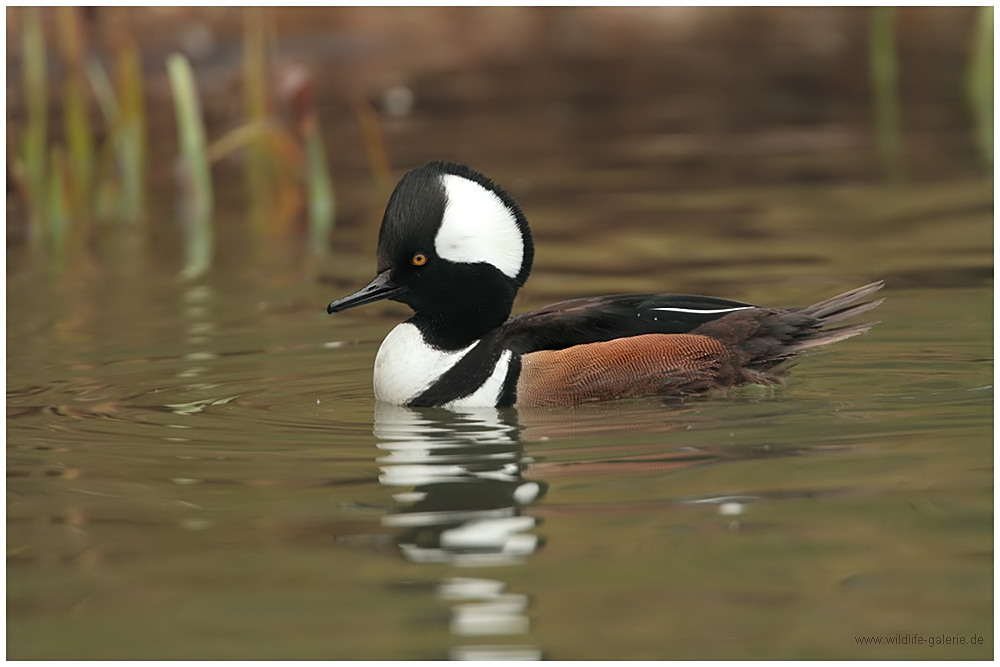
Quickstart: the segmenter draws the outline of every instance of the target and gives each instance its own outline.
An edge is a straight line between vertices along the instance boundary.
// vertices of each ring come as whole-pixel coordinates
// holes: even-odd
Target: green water
[[[209,278],[192,286],[176,281],[180,255],[139,239],[95,247],[90,263],[55,272],[23,252],[7,248],[7,650],[10,658],[236,658],[392,659],[500,656],[528,658],[989,658],[993,651],[992,189],[988,181],[967,180],[891,190],[875,186],[774,187],[724,191],[630,192],[621,178],[582,196],[546,197],[543,184],[521,199],[537,234],[537,267],[516,309],[579,295],[627,291],[693,291],[775,305],[803,305],[877,278],[888,282],[873,331],[802,360],[780,389],[748,388],[685,401],[646,400],[537,411],[415,411],[374,405],[370,381],[372,360],[382,337],[407,311],[391,303],[327,317],[324,304],[366,282],[373,267],[374,230],[357,224],[337,231],[334,257],[313,280],[294,258],[262,259],[239,233],[219,244],[230,251]],[[858,635],[924,636],[924,645],[861,645]],[[947,635],[967,643],[929,646]]]
[[[899,159],[907,180],[887,186],[872,124],[864,33],[848,27],[868,14],[735,13],[728,24],[683,23],[686,12],[666,13],[633,36],[610,11],[584,12],[608,30],[590,32],[555,10],[537,13],[542,23],[510,23],[510,13],[393,14],[400,31],[426,40],[375,40],[344,14],[307,15],[297,39],[283,26],[278,44],[318,64],[316,97],[337,199],[338,222],[325,260],[306,257],[307,231],[283,199],[277,221],[246,209],[247,195],[240,154],[216,163],[215,257],[208,275],[190,284],[177,279],[185,263],[173,168],[175,128],[156,39],[147,46],[151,182],[147,220],[131,229],[93,222],[91,234],[68,240],[61,258],[29,245],[18,204],[8,192],[7,311],[7,657],[14,659],[417,659],[492,657],[571,659],[986,659],[993,656],[993,186],[977,152],[961,76],[972,13],[901,12]],[[518,312],[572,297],[625,292],[685,291],[775,306],[805,305],[877,279],[887,281],[872,331],[801,359],[781,388],[750,387],[681,401],[642,400],[543,410],[416,411],[373,404],[370,370],[379,342],[408,311],[386,302],[327,317],[325,304],[364,285],[373,275],[377,225],[387,194],[373,184],[369,143],[348,100],[397,82],[397,70],[415,93],[412,114],[378,118],[390,161],[398,172],[435,158],[468,162],[508,188],[530,218],[536,242],[535,270],[514,308]],[[197,70],[212,141],[239,125],[238,44]],[[518,30],[509,57],[476,59],[478,45],[507,45]],[[434,27],[447,18],[465,35],[458,51]],[[763,31],[767,17],[804,28]]]

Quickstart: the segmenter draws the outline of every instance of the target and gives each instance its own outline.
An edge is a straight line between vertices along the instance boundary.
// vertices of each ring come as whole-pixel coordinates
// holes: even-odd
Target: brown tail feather
[[[884,286],[884,281],[877,281],[798,310],[799,313],[812,317],[815,321],[807,329],[804,336],[795,343],[788,346],[787,351],[789,356],[797,354],[803,350],[836,342],[865,333],[878,322],[870,322],[840,327],[826,328],[830,325],[852,318],[872,310],[883,303],[884,298],[860,303],[856,302],[873,294]]]
[[[880,280],[830,298],[807,307],[797,310],[818,319],[823,319],[843,311],[848,305],[873,294],[884,286],[884,281]],[[874,305],[862,304],[846,310],[867,306],[866,310],[873,308],[882,301],[877,301]]]
[[[870,322],[827,328],[831,325],[870,311],[882,303],[883,299],[857,303],[885,286],[883,281],[877,281],[806,307],[785,310],[761,308],[736,312],[703,325],[692,332],[713,337],[723,342],[728,348],[739,352],[738,366],[758,375],[753,381],[772,380],[783,373],[778,367],[805,350],[843,340],[864,333],[878,322]]]
[[[789,356],[795,355],[807,349],[837,342],[865,333],[872,327],[880,322],[874,321],[830,329],[826,329],[811,338],[806,339],[795,345],[790,346],[787,350]],[[881,300],[875,304],[881,303]]]

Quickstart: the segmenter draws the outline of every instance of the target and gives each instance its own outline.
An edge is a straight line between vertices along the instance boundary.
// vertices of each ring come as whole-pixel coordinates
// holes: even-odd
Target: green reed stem
[[[246,123],[259,128],[267,125],[269,114],[267,91],[266,36],[262,7],[248,7],[243,10],[244,26],[243,42],[244,54],[244,98]],[[269,155],[268,145],[262,137],[256,137],[247,145],[246,176],[252,219],[262,221],[266,218],[271,202],[271,185]]]
[[[207,152],[210,163],[218,162],[241,149],[245,148],[255,141],[265,139],[272,130],[269,124],[259,124],[247,123],[232,129],[211,143],[207,148]]]
[[[206,147],[205,133],[198,95],[191,67],[185,56],[173,53],[166,62],[175,105],[183,174],[182,181],[187,206],[186,227],[186,248],[187,260],[180,276],[186,280],[194,279],[205,273],[210,266],[214,239],[211,221],[213,205],[211,178]]]
[[[970,106],[974,119],[977,144],[986,165],[992,170],[993,165],[994,117],[993,113],[994,105],[993,79],[994,75],[993,50],[994,9],[991,5],[979,8],[974,29],[972,51],[967,74],[967,93]]]
[[[110,208],[117,219],[131,222],[141,217],[143,211],[146,163],[145,126],[145,112],[138,52],[132,47],[118,52],[117,61],[120,96],[116,91],[104,68],[94,59],[87,64],[87,73],[103,116],[110,130],[110,142],[114,152],[120,186]]]
[[[111,157],[117,152],[115,145],[116,128],[120,117],[119,105],[112,85],[104,68],[96,58],[91,58],[86,65],[86,73],[106,126],[109,128],[109,139],[102,153],[102,167],[99,172],[95,201],[96,214],[100,218],[112,217],[116,218],[120,217],[119,190],[118,183],[109,177],[112,162],[119,166]]]
[[[23,152],[23,168],[25,188],[34,238],[44,238],[43,222],[46,197],[46,171],[47,103],[45,46],[38,7],[25,7],[23,11],[23,71],[25,86],[27,118]]]
[[[71,185],[70,200],[74,217],[89,217],[94,167],[94,139],[88,111],[86,80],[84,66],[85,48],[79,8],[68,6],[57,7],[57,15],[60,39],[58,40],[66,70],[64,94],[64,123],[68,152]]]
[[[71,196],[70,189],[70,168],[67,162],[66,155],[62,147],[52,147],[49,163],[49,169],[46,186],[45,224],[47,231],[46,235],[49,240],[57,262],[61,263],[65,253],[66,244],[70,222],[69,218],[70,212],[69,200]]]
[[[376,190],[382,191],[388,189],[392,182],[392,172],[386,146],[381,129],[377,114],[368,101],[358,98],[354,98],[352,105],[360,127],[364,149],[367,156]]]
[[[871,8],[870,31],[870,64],[873,89],[876,137],[879,153],[888,179],[892,182],[901,182],[905,179],[902,157],[901,124],[899,101],[898,66],[895,32],[896,8],[883,6]]]
[[[146,116],[144,99],[142,66],[139,51],[131,41],[118,51],[116,59],[116,71],[120,103],[120,117],[117,126],[116,151],[121,177],[121,214],[126,221],[134,221],[142,216],[144,209],[146,174]]]
[[[309,124],[304,137],[306,153],[307,185],[309,216],[309,233],[312,252],[318,257],[326,256],[330,235],[335,221],[335,199],[324,146],[317,121]]]

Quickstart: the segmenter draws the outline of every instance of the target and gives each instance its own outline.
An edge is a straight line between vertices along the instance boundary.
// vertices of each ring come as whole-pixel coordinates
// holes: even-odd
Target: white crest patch
[[[512,279],[520,272],[524,254],[524,242],[514,214],[496,194],[474,181],[452,174],[442,176],[446,194],[447,202],[441,226],[435,238],[435,249],[438,255],[450,261],[464,263],[490,263]]]

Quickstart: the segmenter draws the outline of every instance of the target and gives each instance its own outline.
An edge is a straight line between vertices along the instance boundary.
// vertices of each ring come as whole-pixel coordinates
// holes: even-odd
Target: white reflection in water
[[[376,404],[374,433],[384,454],[378,460],[382,485],[408,488],[392,495],[402,505],[397,512],[383,516],[383,525],[399,530],[397,538],[401,554],[411,562],[448,564],[457,567],[510,565],[522,562],[541,547],[542,539],[532,532],[538,522],[523,510],[545,493],[545,484],[521,478],[526,461],[518,437],[520,427],[512,414],[490,408],[468,409],[458,412],[440,409],[416,409]],[[523,635],[530,631],[529,596],[505,591],[506,584],[492,579],[454,576],[441,581],[437,591],[440,598],[454,602],[448,630],[457,637],[507,637]],[[542,653],[534,647],[520,645],[458,646],[451,651],[452,659],[540,659]]]

